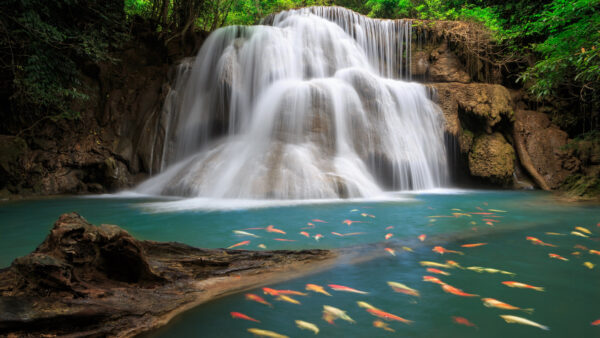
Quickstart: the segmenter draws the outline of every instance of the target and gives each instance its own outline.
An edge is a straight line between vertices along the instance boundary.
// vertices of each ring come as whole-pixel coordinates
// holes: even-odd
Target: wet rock
[[[580,169],[580,160],[575,157],[572,150],[567,149],[568,136],[567,133],[552,125],[547,115],[539,112],[520,110],[515,115],[515,120],[514,131],[522,141],[524,148],[524,154],[519,157],[522,159],[528,157],[534,170],[540,175],[549,189],[556,189],[564,182],[566,178]]]
[[[118,337],[131,336],[165,324],[175,315],[203,302],[233,291],[261,285],[273,279],[282,280],[302,271],[308,266],[326,266],[337,254],[327,250],[278,251],[212,250],[200,249],[177,243],[164,243],[136,240],[124,230],[114,225],[93,226],[77,213],[63,214],[56,222],[47,238],[33,253],[15,260],[9,268],[0,270],[0,336],[36,337],[45,336],[92,336],[97,337],[114,336]]]
[[[491,183],[507,186],[511,182],[514,169],[515,153],[513,147],[509,144],[501,133],[497,132],[490,135],[486,134],[482,134],[475,138],[473,145],[468,157],[469,169],[472,175]]]
[[[464,69],[464,67],[454,52],[449,49],[447,43],[443,42],[439,47],[430,54],[430,61],[431,65],[428,67],[429,79],[434,82],[453,82],[468,83],[472,81],[469,75]],[[416,71],[421,67],[415,67]]]

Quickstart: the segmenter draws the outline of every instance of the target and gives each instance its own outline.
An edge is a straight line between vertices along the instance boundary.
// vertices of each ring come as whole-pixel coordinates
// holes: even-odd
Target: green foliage
[[[5,0],[0,7],[1,26],[0,45],[0,57],[3,73],[12,79],[11,110],[3,106],[2,117],[7,122],[21,121],[24,126],[41,118],[64,119],[78,118],[79,112],[71,110],[72,102],[89,98],[82,89],[78,64],[85,62],[94,62],[110,60],[108,52],[111,46],[119,42],[122,37],[120,28],[123,22],[122,9],[117,1],[94,2],[73,0],[46,1],[42,0]],[[10,114],[6,112],[22,112]]]

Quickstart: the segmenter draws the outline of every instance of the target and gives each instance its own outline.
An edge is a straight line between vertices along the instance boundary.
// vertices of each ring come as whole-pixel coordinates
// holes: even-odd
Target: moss
[[[479,135],[474,141],[473,146],[469,154],[469,170],[474,177],[479,177],[492,183],[499,184],[507,186],[511,181],[516,156],[513,147],[509,144],[501,133],[497,132],[490,135],[486,134]]]
[[[568,177],[565,181],[561,187],[561,190],[565,191],[567,195],[587,199],[596,198],[600,197],[600,178],[593,176],[588,176],[581,174],[575,174]]]

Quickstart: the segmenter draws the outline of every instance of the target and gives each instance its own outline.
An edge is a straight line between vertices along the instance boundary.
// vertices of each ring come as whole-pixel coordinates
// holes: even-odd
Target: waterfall
[[[376,196],[386,190],[430,189],[446,185],[448,172],[441,110],[430,100],[424,85],[403,81],[410,80],[411,22],[401,20],[373,20],[340,7],[312,7],[282,12],[265,18],[263,25],[226,27],[217,30],[208,37],[195,59],[193,66],[178,80],[176,100],[169,100],[170,122],[162,160],[168,168],[139,186],[138,191],[142,193],[223,198],[255,198],[302,199]]]

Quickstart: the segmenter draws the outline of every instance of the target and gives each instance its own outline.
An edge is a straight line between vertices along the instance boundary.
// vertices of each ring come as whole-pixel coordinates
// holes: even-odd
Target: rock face
[[[279,251],[209,250],[199,249],[176,243],[164,243],[136,240],[125,231],[114,225],[93,226],[76,213],[60,216],[46,240],[33,253],[15,260],[9,268],[0,271],[0,335],[30,337],[71,335],[76,336],[131,336],[165,324],[175,315],[198,304],[233,291],[261,285],[269,281],[290,278],[308,267],[330,264],[337,254],[327,250]]]
[[[477,137],[474,141],[472,149],[469,153],[468,159],[470,171],[473,176],[483,178],[497,184],[507,186],[511,182],[514,169],[515,153],[513,147],[509,144],[501,133],[497,132],[490,135],[484,134]]]
[[[574,156],[572,151],[567,150],[568,134],[552,124],[546,114],[533,111],[527,111],[521,110],[516,113],[515,118],[514,131],[517,139],[522,140],[523,148],[520,155],[522,162],[529,160],[533,168],[541,177],[544,182],[549,189],[557,189],[565,180],[569,176],[580,169],[580,161]]]

